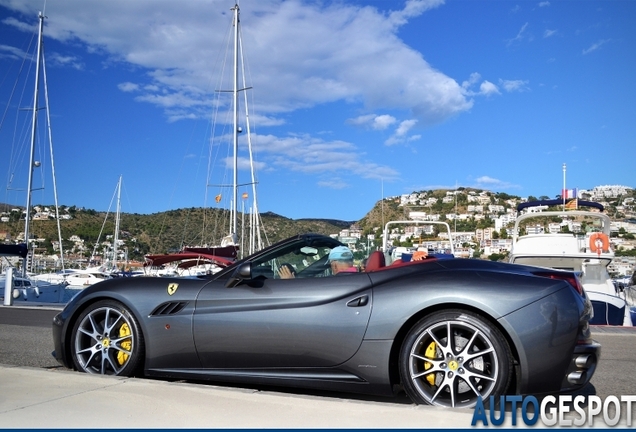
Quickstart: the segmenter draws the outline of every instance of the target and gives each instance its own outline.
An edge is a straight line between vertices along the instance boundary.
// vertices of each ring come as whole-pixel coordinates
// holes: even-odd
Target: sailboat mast
[[[42,48],[43,28],[44,16],[40,11],[39,16],[39,29],[37,50],[36,65],[32,122],[30,156],[28,180],[26,208],[25,229],[25,240],[29,254],[31,247],[29,240],[30,232],[31,204],[31,200],[33,177],[33,173],[36,163],[34,159],[35,155],[35,146],[37,122],[38,101],[40,74],[41,52]],[[25,277],[27,274],[27,258],[24,258],[22,272]]]
[[[53,184],[56,223],[58,231],[58,236],[61,268],[63,272],[65,268],[63,242],[60,221],[59,208],[55,170],[53,146],[51,126],[48,92],[46,69],[46,65],[44,53],[42,53],[42,67],[44,87],[44,93],[46,112],[49,142],[49,147],[51,162],[51,169]]]
[[[116,217],[114,239],[113,250],[113,254],[114,270],[117,271],[118,246],[119,238],[120,221],[121,201],[121,190],[122,176],[120,175],[118,186],[117,198],[116,211]]]
[[[238,70],[238,48],[239,26],[239,7],[236,3],[233,9],[234,13],[234,71],[233,94],[233,148],[234,152],[233,163],[233,188],[232,211],[232,231],[231,233],[234,244],[238,243],[237,226],[238,178],[238,135],[239,131],[238,120]]]
[[[253,203],[253,209],[255,216],[255,223],[256,229],[250,233],[251,243],[249,252],[250,254],[263,248],[260,229],[260,217],[258,212],[256,183],[256,179],[254,169],[253,153],[252,149],[251,132],[247,93],[244,93],[245,118],[247,133],[247,143],[249,154]],[[243,46],[241,41],[239,45],[240,49],[241,67],[241,73],[243,80],[242,85],[245,90],[249,89],[245,80],[245,66],[243,60],[243,55],[242,50]],[[254,231],[255,231],[257,237],[256,242],[257,246],[254,248]],[[239,34],[239,40],[241,40]]]

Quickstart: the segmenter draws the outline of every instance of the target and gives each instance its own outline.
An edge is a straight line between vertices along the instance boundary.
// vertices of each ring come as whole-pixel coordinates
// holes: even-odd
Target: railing
[[[628,307],[631,306],[636,306],[636,286],[632,285],[623,288],[623,292],[618,294],[620,295],[624,298],[628,305]]]

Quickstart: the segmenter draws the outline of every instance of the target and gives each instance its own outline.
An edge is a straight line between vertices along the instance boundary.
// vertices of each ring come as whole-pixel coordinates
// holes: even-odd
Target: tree
[[[497,198],[505,201],[510,199],[513,197],[510,195],[505,193],[499,192],[500,193],[496,193],[495,196]]]

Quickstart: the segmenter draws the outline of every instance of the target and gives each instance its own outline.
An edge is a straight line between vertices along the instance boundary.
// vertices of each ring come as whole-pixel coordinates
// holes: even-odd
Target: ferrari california
[[[65,367],[92,374],[159,377],[302,388],[389,395],[403,389],[414,402],[450,407],[470,407],[490,396],[571,392],[586,385],[593,375],[601,352],[600,345],[591,339],[588,321],[593,310],[575,273],[492,261],[428,256],[421,260],[387,262],[382,252],[373,252],[364,271],[332,273],[329,252],[343,244],[330,237],[314,234],[297,235],[232,264],[217,273],[201,279],[141,277],[106,280],[81,290],[53,320],[54,357]],[[282,267],[293,269],[283,276]]]

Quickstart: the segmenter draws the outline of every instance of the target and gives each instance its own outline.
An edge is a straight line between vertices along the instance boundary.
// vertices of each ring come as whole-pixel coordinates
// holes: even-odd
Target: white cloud
[[[395,133],[396,136],[402,136],[406,135],[411,128],[419,121],[415,119],[410,119],[412,120],[408,120],[402,121],[396,130]]]
[[[2,20],[2,23],[13,27],[22,31],[28,32],[32,32],[38,28],[35,25],[23,22],[18,20],[13,17],[9,17]]]
[[[538,4],[539,7],[546,7],[550,6],[550,2],[548,1],[543,1]]]
[[[0,44],[0,58],[7,57],[5,58],[18,59],[22,59],[25,57],[26,53],[22,50],[15,47]]]
[[[278,137],[274,135],[267,135],[253,134],[252,139],[254,150],[259,153],[259,159],[264,161],[271,169],[286,169],[313,175],[325,173],[346,173],[357,177],[379,179],[394,179],[399,177],[399,173],[392,168],[369,161],[364,158],[364,153],[354,144],[338,140],[332,141],[327,141],[307,135],[301,135],[282,137]]]
[[[488,176],[483,176],[476,178],[471,187],[490,190],[505,190],[518,188],[519,186],[499,179]]]
[[[480,88],[480,94],[482,94],[488,96],[492,94],[500,94],[498,87],[494,84],[488,81],[485,81],[481,83]]]
[[[402,10],[391,12],[390,17],[390,21],[397,25],[402,25],[406,23],[409,18],[417,17],[426,11],[444,4],[445,0],[407,0],[404,9]]]
[[[528,86],[529,81],[525,80],[503,80],[499,80],[501,86],[508,92],[513,92],[517,91],[520,92],[528,90],[527,84]]]
[[[393,145],[406,142],[409,142],[420,139],[421,135],[408,136],[408,132],[418,123],[418,119],[411,119],[400,122],[400,123],[394,132],[392,136],[385,141],[385,145]]]
[[[248,171],[250,170],[252,165],[253,165],[255,171],[259,172],[260,171],[264,171],[266,168],[266,164],[261,161],[254,161],[250,164],[249,158],[243,157],[237,157],[237,165],[239,170]],[[228,157],[224,159],[226,168],[233,168],[233,157]]]
[[[544,32],[544,38],[548,38],[557,34],[557,30],[553,30],[547,29]]]
[[[515,37],[507,41],[507,46],[510,46],[517,42],[521,41],[527,37],[527,33],[526,31],[528,27],[529,23],[527,21],[521,28]]]
[[[583,50],[581,54],[586,55],[599,49],[606,43],[610,41],[609,39],[605,39],[597,42],[593,44],[588,48]]]
[[[390,125],[394,124],[397,120],[396,118],[390,115],[383,115],[369,114],[350,119],[347,120],[347,123],[356,126],[368,127],[374,130],[383,130],[387,129]]]
[[[500,94],[499,90],[497,86],[491,82],[486,80],[485,80],[480,83],[478,92],[470,89],[481,80],[481,75],[478,73],[472,73],[468,79],[462,83],[462,89],[465,95],[470,96],[489,96],[493,94]]]
[[[319,186],[337,190],[347,188],[349,185],[346,181],[341,178],[333,178],[331,179],[318,181],[317,184]]]
[[[75,69],[80,70],[84,69],[84,65],[82,61],[75,56],[63,55],[56,53],[52,53],[47,56],[50,60],[50,63],[56,66],[71,67]]]
[[[374,120],[376,116],[375,114],[366,114],[368,115],[357,116],[359,117],[349,119],[345,122],[354,126],[366,126],[368,127]]]
[[[487,176],[482,176],[476,179],[477,184],[478,183],[483,184],[499,184],[500,182],[500,180]]]
[[[474,72],[473,74],[472,72],[468,80],[464,81],[462,84],[462,88],[467,89],[474,85],[475,84],[480,80],[481,76],[479,73]]]
[[[473,102],[467,99],[456,81],[429,65],[420,53],[405,44],[399,37],[400,28],[410,20],[442,4],[441,0],[411,0],[390,5],[402,8],[386,12],[373,7],[333,2],[326,3],[271,0],[243,0],[241,6],[242,37],[252,85],[256,94],[254,107],[260,114],[271,118],[298,109],[339,101],[353,102],[367,109],[388,109],[401,111],[425,125],[443,121],[472,107]],[[230,13],[226,0],[175,2],[147,0],[101,2],[99,7],[83,0],[47,3],[46,36],[85,47],[86,51],[106,55],[110,61],[148,70],[146,82],[135,82],[143,92],[137,100],[155,104],[169,112],[178,107],[184,116],[204,117],[209,114],[208,106],[214,92],[222,87],[221,77],[210,75],[218,70],[214,62],[222,63],[220,52],[225,34],[223,30],[231,27]],[[10,3],[12,9],[35,15],[42,5],[36,0]],[[32,30],[32,25],[9,19],[4,21],[15,27]],[[380,121],[376,127],[386,124]]]
[[[393,116],[387,115],[381,115],[374,118],[373,125],[372,124],[373,129],[380,130],[384,130],[397,121]]]
[[[121,91],[126,92],[131,92],[138,91],[139,89],[139,85],[134,83],[129,82],[126,82],[118,84],[118,87]]]

